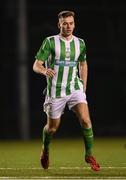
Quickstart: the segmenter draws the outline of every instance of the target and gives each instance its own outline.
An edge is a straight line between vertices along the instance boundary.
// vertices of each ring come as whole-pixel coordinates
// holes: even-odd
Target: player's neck
[[[60,33],[60,37],[65,40],[68,41],[70,41],[73,37],[73,35],[72,34],[68,36],[64,36],[61,34]]]

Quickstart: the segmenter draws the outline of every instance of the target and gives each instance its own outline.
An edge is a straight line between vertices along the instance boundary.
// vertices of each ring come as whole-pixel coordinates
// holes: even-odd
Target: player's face
[[[59,24],[60,32],[64,37],[68,37],[69,36],[72,34],[75,27],[75,24],[73,16],[69,16],[69,17],[59,19]]]

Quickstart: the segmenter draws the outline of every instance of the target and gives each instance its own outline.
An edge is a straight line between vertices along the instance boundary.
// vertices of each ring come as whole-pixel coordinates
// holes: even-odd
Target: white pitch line
[[[121,168],[122,169],[126,169],[126,166],[122,166],[116,167],[118,166],[113,167],[115,166],[103,166],[100,168],[105,169],[117,169]],[[59,167],[59,169],[90,169],[90,167]],[[53,167],[52,168],[53,170]],[[56,169],[56,168],[55,167],[55,169]]]
[[[83,180],[81,179],[85,180],[83,179],[88,180],[86,179],[91,180],[96,180],[94,179],[99,180],[97,179],[103,180],[107,179],[108,180],[113,180],[126,179],[126,177],[116,176],[118,177],[110,177],[112,176],[108,177],[99,177],[95,176],[97,177],[93,177],[89,176],[91,177],[86,177],[72,176],[71,177],[67,176],[46,176],[40,177],[42,176],[38,176],[26,177],[28,176],[24,177],[25,176],[21,177],[0,177],[0,179],[16,179],[20,180],[25,178],[25,180],[32,179],[48,179],[49,180],[56,179],[60,180],[58,179],[62,180],[67,179],[74,179],[74,180],[78,179]]]
[[[90,167],[49,167],[50,170],[53,169],[51,170],[56,169],[54,170],[59,169],[63,170],[61,169],[68,170],[76,170],[74,169],[78,170],[76,169],[80,170],[83,169],[81,170],[86,169],[90,169]],[[22,168],[9,167],[7,168],[0,168],[0,170],[40,170],[43,168],[39,167],[41,168],[37,167],[39,168],[34,167]],[[102,166],[101,169],[126,169],[126,166],[122,166],[118,167],[116,166],[114,167],[110,166],[106,167],[108,166]]]

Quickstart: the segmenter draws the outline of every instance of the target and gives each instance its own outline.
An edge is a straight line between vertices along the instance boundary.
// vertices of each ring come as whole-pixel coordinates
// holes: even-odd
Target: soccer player
[[[74,19],[75,13],[72,11],[63,11],[58,14],[58,22],[59,34],[48,37],[44,40],[42,44],[35,57],[36,59],[33,65],[33,70],[37,73],[46,76],[47,82],[47,87],[44,105],[43,106],[45,111],[47,115],[47,123],[43,130],[43,144],[40,158],[42,167],[47,170],[49,166],[49,145],[51,141],[53,135],[59,127],[61,119],[62,114],[66,105],[67,105],[69,109],[73,110],[77,116],[81,126],[82,134],[84,141],[85,148],[85,153],[84,158],[86,162],[90,164],[91,168],[95,171],[99,171],[100,167],[92,154],[93,143],[94,139],[93,138],[93,134],[92,125],[89,113],[88,106],[86,98],[86,94],[87,74],[88,68],[86,60],[86,48],[84,40],[77,37],[73,35],[73,32],[75,27],[75,23]]]

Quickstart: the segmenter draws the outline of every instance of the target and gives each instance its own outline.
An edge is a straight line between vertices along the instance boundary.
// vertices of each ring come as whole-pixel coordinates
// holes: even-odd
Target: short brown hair
[[[73,11],[61,11],[58,15],[58,19],[63,18],[70,17],[68,16],[73,16],[74,18],[75,14]]]

